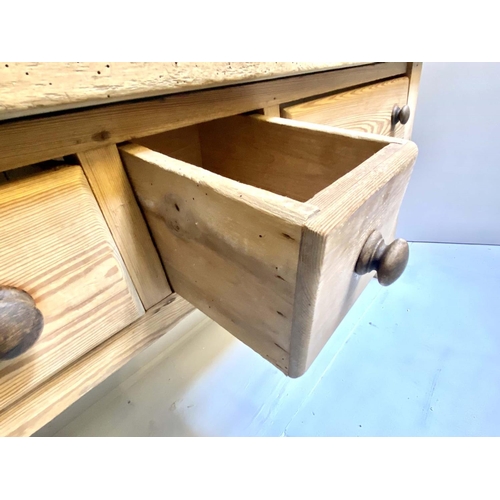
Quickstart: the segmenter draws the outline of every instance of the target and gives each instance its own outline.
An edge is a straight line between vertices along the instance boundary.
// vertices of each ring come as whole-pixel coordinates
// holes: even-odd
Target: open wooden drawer
[[[378,270],[380,281],[390,282],[403,271],[408,256],[406,243],[400,240],[387,248],[374,237],[374,231],[379,231],[387,243],[392,243],[399,209],[417,153],[417,147],[410,142],[284,119],[259,116],[238,116],[214,121],[140,140],[141,144],[126,144],[120,148],[123,160],[174,289],[206,314],[290,376],[297,377],[305,372],[373,275],[370,269]]]

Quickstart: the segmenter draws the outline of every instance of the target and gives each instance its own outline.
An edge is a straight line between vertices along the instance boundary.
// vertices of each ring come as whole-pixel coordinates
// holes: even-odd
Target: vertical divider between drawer
[[[148,309],[172,293],[164,270],[145,221],[138,205],[124,169],[116,145],[109,145],[101,148],[80,153],[77,156],[99,205],[130,276],[145,309]]]

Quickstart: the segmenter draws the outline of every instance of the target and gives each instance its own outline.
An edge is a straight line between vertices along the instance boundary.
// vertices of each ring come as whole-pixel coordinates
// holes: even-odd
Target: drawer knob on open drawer
[[[43,315],[36,306],[34,300],[28,293],[14,287],[0,286],[0,359],[12,359],[26,352],[38,339],[43,329],[44,323]]]
[[[387,286],[393,283],[401,276],[405,269],[409,258],[409,247],[407,242],[402,239],[398,239],[387,245],[379,231],[373,231],[366,241],[362,249],[355,267],[355,272],[360,275],[368,273],[372,271],[377,271],[377,277],[380,285]]]
[[[404,105],[401,109],[398,105],[395,105],[393,109],[391,118],[393,127],[400,123],[404,125],[409,121],[410,117],[410,108],[408,105]]]

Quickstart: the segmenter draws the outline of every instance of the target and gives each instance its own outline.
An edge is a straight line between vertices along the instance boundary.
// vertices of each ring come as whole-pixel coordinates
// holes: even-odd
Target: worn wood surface
[[[135,102],[117,104],[51,116],[0,123],[0,171],[84,151],[90,149],[179,128],[214,119],[255,110],[377,80],[404,74],[406,70],[406,63],[381,63],[370,65],[267,81],[237,85],[222,88],[192,92]]]
[[[364,161],[384,146],[385,142],[371,141],[361,141],[348,135],[334,134],[331,129],[318,130],[313,128],[295,127],[288,121],[280,119],[269,119],[260,115],[251,117],[237,116],[200,125],[200,139],[204,168],[231,179],[304,202]]]
[[[307,221],[302,240],[298,273],[291,346],[290,375],[296,377],[304,373],[318,354],[372,277],[373,273],[360,276],[353,272],[361,250],[369,234],[376,229],[380,231],[387,242],[392,241],[400,207],[417,153],[416,145],[409,142],[404,144],[391,143],[361,165],[315,196],[310,202],[321,209],[318,214]]]
[[[288,352],[298,256],[302,225],[315,209],[272,193],[230,180],[200,168],[171,158],[137,145],[128,145],[120,148],[130,179],[146,217],[174,290],[286,373],[288,369]]]
[[[30,350],[18,358],[0,362],[0,409],[4,409],[103,341],[141,316],[144,311],[105,221],[80,167],[74,166],[36,175],[25,179],[4,184],[0,188],[0,281],[2,285],[20,288],[30,294],[43,315],[45,324],[41,337]]]
[[[396,78],[338,93],[322,98],[309,101],[293,106],[284,108],[282,114],[286,118],[334,126],[346,129],[393,136],[402,138],[405,132],[406,125],[397,124],[394,129],[391,124],[391,116],[394,105],[397,104],[401,107],[407,103],[409,81],[407,77]]]
[[[0,413],[0,436],[29,436],[59,414],[78,399],[122,366],[135,355],[162,336],[169,336],[170,346],[178,340],[181,333],[171,329],[187,314],[195,309],[192,305],[177,295],[172,294],[147,312],[139,319],[113,336],[61,371],[30,393]]]
[[[407,100],[408,106],[409,104],[411,114],[409,122],[405,126],[405,132],[404,139],[410,139],[411,137],[417,105],[418,93],[422,69],[423,63],[421,62],[414,62],[412,63],[408,63],[408,67],[407,72],[409,79],[409,87]]]
[[[149,308],[170,294],[171,290],[157,252],[152,241],[151,237],[126,175],[116,145],[110,145],[101,148],[80,153],[78,157],[112,234],[145,309]]]
[[[307,73],[370,64],[359,62],[324,62],[320,63],[300,62],[117,62],[102,63],[98,62],[30,62],[2,62],[0,66],[0,120],[73,108],[154,96],[184,91],[251,81],[278,78]]]

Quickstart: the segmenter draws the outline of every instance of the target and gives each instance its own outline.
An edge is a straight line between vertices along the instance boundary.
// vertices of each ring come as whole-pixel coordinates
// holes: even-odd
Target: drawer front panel
[[[19,357],[0,361],[0,409],[4,408],[30,391],[60,370],[142,315],[144,311],[107,226],[80,167],[72,166],[4,184],[0,187],[0,285],[19,288],[30,294],[44,317],[44,327],[40,337],[33,347]]]
[[[407,103],[409,80],[406,76],[365,86],[284,108],[282,112],[282,117],[303,121],[321,124],[352,130],[403,138],[405,126],[400,123],[393,127],[391,121],[392,112],[395,105],[402,107]]]
[[[379,231],[387,242],[393,242],[401,203],[409,181],[417,150],[412,142],[400,147],[391,144],[310,201],[323,208],[318,215],[308,220],[303,235],[299,268],[292,336],[292,351],[294,355],[290,362],[291,375],[297,376],[305,372],[314,360],[349,310],[373,277],[374,272],[359,276],[354,271],[363,246],[372,231]]]

